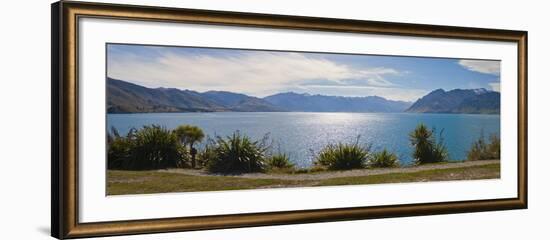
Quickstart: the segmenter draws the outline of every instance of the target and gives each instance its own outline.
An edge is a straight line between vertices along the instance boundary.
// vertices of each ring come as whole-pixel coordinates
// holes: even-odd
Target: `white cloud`
[[[471,71],[494,75],[500,75],[500,61],[482,60],[459,60],[458,63],[465,68]]]
[[[129,53],[117,53],[109,56],[108,67],[108,77],[129,81],[149,87],[170,87],[200,91],[219,90],[238,92],[262,97],[293,87],[298,87],[306,81],[317,80],[328,81],[334,85],[380,87],[385,88],[395,86],[384,76],[400,74],[397,70],[389,68],[358,68],[321,58],[309,57],[303,54],[297,53],[257,52],[229,56],[177,54],[172,52],[164,52],[160,51],[158,56],[149,58]]]
[[[489,85],[493,91],[495,91],[500,92],[501,88],[501,86],[500,82],[491,82],[493,83],[489,83]]]

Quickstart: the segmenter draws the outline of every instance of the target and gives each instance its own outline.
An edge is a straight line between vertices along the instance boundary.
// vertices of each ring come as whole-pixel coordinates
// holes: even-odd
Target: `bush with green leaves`
[[[145,126],[135,133],[135,137],[131,154],[130,169],[142,170],[168,168],[176,168],[181,158],[178,149],[179,144],[176,136],[171,131],[157,125],[152,125],[150,126]]]
[[[266,159],[266,163],[269,169],[291,169],[295,167],[295,165],[290,161],[289,157],[285,154],[275,154]]]
[[[358,145],[358,139],[355,143],[351,144],[340,143],[336,144],[330,144],[321,149],[319,153],[316,157],[314,164],[320,166],[325,167],[330,170],[344,170],[353,169],[364,168],[367,160],[369,156],[369,151],[370,147],[365,147]]]
[[[177,167],[180,163],[181,159],[180,149],[180,145],[176,136],[173,132],[157,125],[149,125],[137,130],[134,129],[130,130],[126,137],[122,137],[115,131],[108,135],[108,169],[138,170],[145,170]]]
[[[135,130],[134,128],[130,130],[126,137],[120,135],[116,128],[112,127],[110,132],[107,133],[107,169],[123,169],[127,166],[130,159],[131,152],[132,146],[132,141],[130,141]]]
[[[376,152],[371,155],[367,163],[367,167],[372,168],[388,168],[399,167],[400,165],[400,161],[399,163],[398,157],[395,153],[391,152],[384,148],[382,151]]]
[[[209,172],[225,174],[236,174],[252,172],[262,172],[266,170],[266,153],[269,147],[266,143],[267,141],[267,136],[261,140],[255,141],[251,140],[247,135],[241,135],[238,131],[229,136],[224,138],[219,136],[216,137],[211,147],[213,152],[209,154],[213,157],[206,161],[206,168]]]
[[[500,159],[500,138],[498,135],[494,134],[489,137],[489,142],[487,142],[483,133],[481,133],[480,137],[473,143],[467,155],[468,160],[487,160]]]
[[[416,164],[435,163],[449,160],[448,159],[448,151],[444,143],[443,134],[443,130],[439,133],[439,137],[437,140],[434,132],[436,132],[436,129],[429,130],[425,124],[421,123],[409,134],[409,139],[411,144],[414,148],[413,153],[413,158]]]

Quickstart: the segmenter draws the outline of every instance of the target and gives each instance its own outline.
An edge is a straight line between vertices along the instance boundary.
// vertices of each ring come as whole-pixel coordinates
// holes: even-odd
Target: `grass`
[[[108,170],[108,182],[107,187],[108,195],[133,194],[155,193],[178,192],[213,191],[245,189],[268,188],[287,186],[299,185],[299,181],[292,181],[272,179],[249,179],[226,176],[194,176],[175,173],[167,173],[152,171],[130,171]]]
[[[341,185],[370,184],[391,183],[421,182],[434,181],[466,180],[485,179],[500,178],[500,164],[489,164],[487,165],[457,168],[442,169],[426,170],[417,172],[403,173],[393,173],[360,177],[349,177],[328,179],[321,182],[318,186]]]
[[[194,176],[175,173],[169,173],[153,171],[131,171],[109,170],[107,189],[108,195],[136,194],[155,193],[180,192],[211,191],[246,189],[271,188],[314,186],[323,186],[344,185],[367,184],[394,183],[435,181],[464,180],[500,178],[500,163],[476,166],[441,169],[427,170],[415,172],[399,173],[392,173],[376,175],[353,177],[331,178],[318,181],[312,180],[292,180],[270,179],[259,179],[243,178],[228,176]]]

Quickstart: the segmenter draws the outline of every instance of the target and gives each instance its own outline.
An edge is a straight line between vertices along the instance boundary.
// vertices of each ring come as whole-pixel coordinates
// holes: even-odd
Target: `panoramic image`
[[[106,147],[107,195],[139,194],[329,186],[494,179],[500,178],[500,61],[492,60],[281,51],[122,44],[109,43],[106,47]]]

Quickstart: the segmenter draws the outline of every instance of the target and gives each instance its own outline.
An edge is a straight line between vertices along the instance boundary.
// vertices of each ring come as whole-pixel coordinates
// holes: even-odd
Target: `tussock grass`
[[[266,136],[264,139],[256,141],[251,140],[247,135],[241,135],[238,131],[225,138],[217,136],[214,143],[211,145],[213,153],[211,154],[212,158],[206,160],[206,168],[210,173],[233,174],[253,172],[263,172],[267,169],[266,162],[266,153],[268,149],[268,145],[266,143]]]
[[[399,167],[400,163],[396,154],[391,152],[386,149],[383,149],[382,151],[374,153],[369,159],[367,163],[367,167],[372,168],[392,168]]]
[[[292,170],[295,168],[295,164],[292,163],[289,158],[288,155],[284,154],[274,154],[266,160],[267,167],[271,170]]]
[[[316,157],[315,163],[313,164],[325,167],[329,170],[342,170],[364,168],[367,160],[369,156],[369,151],[370,147],[365,147],[358,145],[358,139],[355,143],[351,144],[340,143],[336,144],[330,144],[323,148]]]

